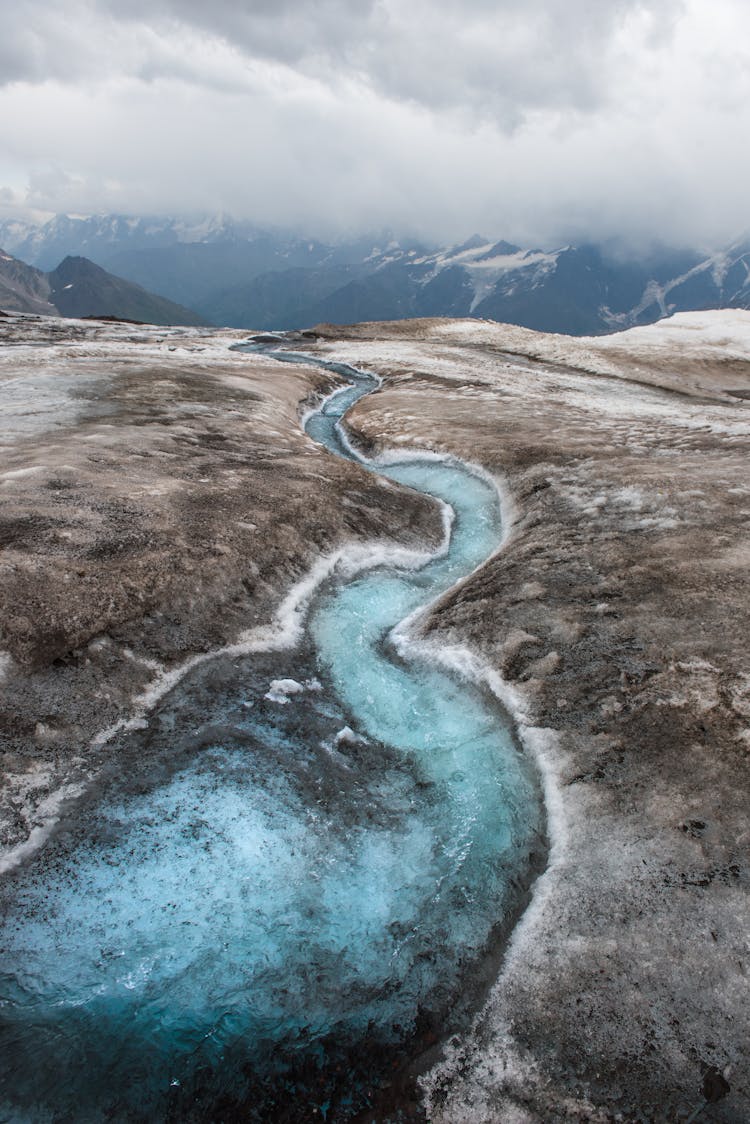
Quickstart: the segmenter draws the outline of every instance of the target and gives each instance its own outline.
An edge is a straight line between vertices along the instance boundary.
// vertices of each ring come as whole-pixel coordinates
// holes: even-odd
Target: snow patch
[[[334,741],[336,746],[344,744],[348,745],[367,744],[366,738],[358,734],[347,725],[337,732]]]
[[[305,688],[302,684],[293,679],[286,678],[271,681],[268,691],[263,698],[285,706],[290,700],[290,696],[304,692]]]
[[[21,479],[41,473],[45,471],[46,466],[40,465],[35,466],[31,466],[19,469],[6,471],[0,474],[0,478],[5,482],[10,482],[14,480]]]

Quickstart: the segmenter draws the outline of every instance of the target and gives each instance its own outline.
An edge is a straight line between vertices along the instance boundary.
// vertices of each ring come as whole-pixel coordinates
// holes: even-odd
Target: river
[[[190,674],[159,706],[122,758],[126,766],[87,797],[43,850],[3,886],[0,1115],[15,1120],[350,1120],[377,1102],[388,1076],[448,1030],[460,1025],[524,900],[542,851],[543,818],[537,781],[496,702],[470,683],[449,676],[409,639],[402,622],[480,565],[502,542],[501,506],[493,483],[456,460],[400,455],[398,461],[365,461],[352,450],[340,423],[343,414],[378,381],[350,368],[327,364],[350,382],[305,421],[308,433],[333,451],[440,501],[445,514],[446,546],[417,569],[383,565],[327,581],[311,604],[305,641],[297,652],[217,661]]]

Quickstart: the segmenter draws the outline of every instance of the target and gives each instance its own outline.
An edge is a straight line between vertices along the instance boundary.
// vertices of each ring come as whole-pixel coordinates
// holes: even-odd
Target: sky
[[[709,247],[738,236],[750,229],[750,4],[743,0],[313,0],[0,0],[0,216],[48,213],[192,214],[224,211],[240,219],[294,227],[318,235],[382,229],[451,241],[478,232],[539,245],[613,237],[645,243],[652,239]]]

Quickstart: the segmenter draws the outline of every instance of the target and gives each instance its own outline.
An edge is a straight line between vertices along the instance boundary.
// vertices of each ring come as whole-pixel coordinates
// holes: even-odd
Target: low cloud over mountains
[[[238,5],[225,0],[206,6],[194,0],[138,0],[124,7],[109,0],[71,0],[64,12],[50,0],[19,0],[6,15],[0,53],[0,202],[8,215],[30,207],[49,211],[163,213],[224,209],[255,221],[283,223],[320,234],[387,225],[404,233],[447,241],[462,239],[474,229],[502,230],[521,243],[549,244],[623,234],[716,243],[748,225],[744,186],[750,174],[748,73],[750,13],[742,0],[586,0],[449,4],[447,0],[417,0],[408,6],[392,0],[285,0]]]
[[[545,331],[577,335],[604,333],[648,323],[684,310],[750,307],[750,241],[741,239],[712,253],[659,246],[644,254],[625,256],[612,245],[564,246],[548,251],[475,236],[460,245],[438,247],[384,235],[325,242],[282,230],[261,229],[223,216],[205,216],[190,223],[176,218],[110,216],[73,217],[61,215],[40,226],[0,221],[0,243],[24,261],[49,270],[65,257],[64,266],[46,274],[11,259],[0,261],[0,307],[19,308],[12,289],[3,293],[2,282],[22,273],[27,298],[51,300],[63,315],[105,314],[165,323],[210,323],[248,329],[306,328],[321,322],[345,323],[426,316],[473,317],[503,321]],[[54,311],[27,304],[20,306],[28,311]]]

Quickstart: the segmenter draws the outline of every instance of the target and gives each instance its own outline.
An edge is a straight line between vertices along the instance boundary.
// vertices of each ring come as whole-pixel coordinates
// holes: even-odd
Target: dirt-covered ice
[[[750,313],[691,313],[613,337],[571,340],[478,321],[430,321],[320,328],[303,348],[378,372],[385,386],[356,407],[348,422],[366,449],[418,448],[460,456],[498,477],[514,524],[501,552],[443,598],[421,627],[426,644],[485,678],[514,707],[523,741],[543,772],[551,840],[550,861],[509,949],[502,971],[474,1025],[421,1079],[429,1121],[683,1121],[709,1101],[700,1119],[738,1122],[750,1119],[750,910],[748,903],[750,684],[748,571],[750,502]],[[39,833],[112,752],[96,734],[137,714],[137,699],[190,659],[270,623],[289,588],[348,543],[437,544],[444,528],[434,506],[318,449],[298,428],[299,405],[334,385],[327,374],[229,350],[240,333],[95,324],[13,316],[0,319],[0,403],[5,404],[0,473],[0,734],[3,740],[2,839],[8,855]]]
[[[545,773],[552,835],[551,861],[510,947],[504,968],[473,1030],[423,1080],[430,1121],[684,1120],[706,1100],[705,1119],[738,1121],[750,1118],[750,924],[749,881],[750,623],[748,523],[750,519],[750,313],[687,314],[655,326],[595,341],[550,337],[489,323],[434,321],[321,329],[317,350],[385,375],[384,391],[359,403],[348,422],[368,449],[400,445],[448,452],[481,464],[505,482],[516,515],[505,549],[441,602],[423,628],[438,650],[467,644],[518,711],[522,733]]]
[[[195,656],[239,641],[254,629],[270,629],[280,608],[279,639],[290,643],[289,614],[325,574],[338,553],[354,541],[371,553],[374,541],[420,549],[443,540],[442,517],[434,505],[327,453],[304,435],[299,424],[299,410],[337,385],[326,373],[231,350],[246,334],[5,316],[0,321],[0,446],[0,732],[3,754],[3,784],[0,793],[0,842],[14,854],[41,838],[60,806],[109,757],[105,732],[138,715],[142,698],[156,697]]]

